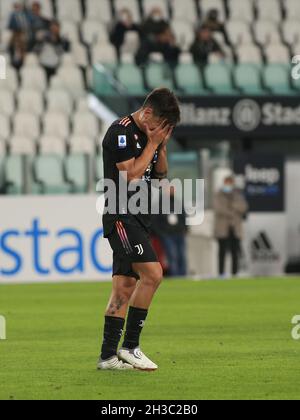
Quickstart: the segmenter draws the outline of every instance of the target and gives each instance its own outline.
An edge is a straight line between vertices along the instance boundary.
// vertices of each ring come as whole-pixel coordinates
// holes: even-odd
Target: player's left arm
[[[171,137],[173,130],[173,126],[169,131],[164,141],[161,145],[158,151],[158,159],[154,167],[153,177],[156,179],[164,179],[167,177],[168,171],[168,167],[167,148],[167,144],[169,141]]]

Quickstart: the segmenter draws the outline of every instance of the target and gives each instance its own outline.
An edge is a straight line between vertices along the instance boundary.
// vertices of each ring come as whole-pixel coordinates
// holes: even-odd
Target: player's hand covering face
[[[154,145],[159,146],[163,144],[165,146],[170,139],[173,131],[174,127],[169,124],[167,120],[157,117],[153,113],[153,111],[150,107],[144,110],[142,117],[142,122],[144,126],[144,130],[147,135],[149,141],[152,141]]]
[[[147,122],[145,125],[145,128],[148,139],[148,141],[153,143],[157,148],[161,145],[166,145],[170,138],[172,134],[174,127],[173,127],[165,120],[162,121],[159,121],[161,122],[155,126],[157,127],[151,129]]]

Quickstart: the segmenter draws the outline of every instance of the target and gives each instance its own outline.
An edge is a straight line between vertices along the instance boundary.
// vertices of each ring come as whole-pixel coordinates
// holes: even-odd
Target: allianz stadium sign
[[[179,135],[188,135],[194,137],[204,136],[207,138],[236,138],[252,136],[259,137],[281,138],[282,139],[299,137],[300,120],[300,101],[298,97],[262,97],[248,98],[226,97],[181,97],[182,122],[178,130]]]

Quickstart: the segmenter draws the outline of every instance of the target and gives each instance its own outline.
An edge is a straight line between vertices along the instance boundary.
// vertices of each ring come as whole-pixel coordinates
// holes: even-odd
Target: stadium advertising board
[[[251,213],[248,219],[247,226],[247,242],[246,246],[247,258],[249,265],[250,274],[254,276],[272,276],[283,275],[287,258],[286,233],[286,217],[284,213]]]
[[[49,196],[45,197],[1,197],[0,257],[0,282],[20,282],[84,280],[104,280],[111,278],[111,267],[112,261],[111,252],[107,241],[103,239],[102,221],[96,210],[96,196]]]
[[[282,139],[293,138],[297,138],[300,126],[300,105],[298,97],[244,97],[212,96],[206,97],[197,96],[193,97],[180,97],[181,104],[182,120],[181,124],[177,129],[177,135],[188,136],[195,138],[229,139],[253,137],[258,138]]]
[[[249,206],[250,212],[285,212],[285,180],[284,159],[281,155],[265,154],[241,154],[236,156],[234,163],[234,170],[237,175],[237,181],[240,187],[244,189]]]
[[[247,260],[249,264],[249,269],[252,275],[278,275],[283,274],[287,256],[287,244],[286,225],[287,221],[285,210],[285,162],[282,156],[274,154],[241,154],[236,157],[234,165],[238,186],[244,190],[249,206],[249,214],[247,222],[247,242],[246,246]]]

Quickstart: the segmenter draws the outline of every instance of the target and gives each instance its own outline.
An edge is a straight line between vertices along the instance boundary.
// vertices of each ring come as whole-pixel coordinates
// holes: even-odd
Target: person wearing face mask
[[[209,29],[213,32],[217,32],[222,34],[227,45],[230,45],[230,41],[224,23],[220,21],[219,15],[219,11],[216,9],[210,9],[208,13],[206,19],[203,23],[203,26],[207,27]]]
[[[118,58],[120,59],[121,49],[125,38],[126,32],[130,31],[134,31],[140,34],[140,29],[139,25],[135,24],[133,20],[133,17],[129,9],[124,8],[120,11],[118,15],[119,17],[110,34],[110,41],[115,47],[117,51]]]
[[[143,36],[147,39],[151,41],[154,41],[156,36],[163,32],[169,27],[169,23],[164,18],[162,10],[158,7],[154,7],[151,11],[149,15],[145,20],[142,25],[142,29],[141,29]]]
[[[232,258],[232,275],[235,276],[239,273],[240,245],[243,235],[243,221],[248,210],[248,205],[243,195],[235,188],[234,179],[232,176],[227,176],[221,190],[216,195],[214,199],[215,223],[215,236],[219,244],[219,273],[221,277],[224,276],[226,256],[229,251]]]

